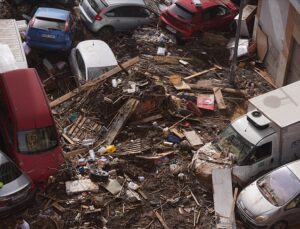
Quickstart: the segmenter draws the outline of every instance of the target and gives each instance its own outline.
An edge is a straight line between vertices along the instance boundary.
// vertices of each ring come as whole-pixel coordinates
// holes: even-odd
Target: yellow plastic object
[[[117,149],[115,145],[110,145],[106,147],[106,152],[110,154],[115,152]]]

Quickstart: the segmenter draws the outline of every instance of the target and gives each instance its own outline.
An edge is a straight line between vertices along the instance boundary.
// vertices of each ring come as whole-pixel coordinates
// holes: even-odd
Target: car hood
[[[5,197],[11,195],[20,191],[30,184],[31,184],[31,182],[29,178],[24,174],[23,174],[16,179],[4,185],[0,190],[0,197]]]
[[[250,217],[254,219],[258,216],[263,215],[272,211],[276,211],[277,207],[273,205],[262,195],[257,186],[256,181],[255,181],[244,189],[241,193],[239,197],[237,202],[241,209],[245,211]]]

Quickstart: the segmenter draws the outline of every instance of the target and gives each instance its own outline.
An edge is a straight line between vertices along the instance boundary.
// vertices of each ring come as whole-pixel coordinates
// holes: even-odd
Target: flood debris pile
[[[183,46],[177,44],[176,39],[157,26],[153,25],[137,29],[133,33],[115,37],[108,42],[113,50],[119,62],[119,66],[90,81],[75,89],[58,76],[70,74],[66,61],[56,66],[54,72],[46,54],[32,51],[34,61],[30,64],[35,66],[38,70],[42,67],[48,76],[55,78],[55,85],[49,85],[50,79],[43,82],[48,95],[52,111],[60,133],[66,162],[54,177],[50,177],[46,189],[37,195],[35,204],[26,211],[25,215],[33,228],[42,228],[42,225],[52,228],[210,228],[215,224],[212,191],[207,185],[208,180],[198,178],[190,165],[199,147],[210,141],[233,119],[245,111],[245,103],[248,98],[265,92],[272,88],[260,75],[264,73],[253,71],[255,63],[250,56],[242,61],[236,73],[236,88],[228,83],[228,64],[229,52],[226,46],[229,40],[221,35],[206,33]],[[226,164],[231,162],[228,158],[210,158],[208,154],[201,162],[201,168],[205,168],[211,160]],[[83,33],[75,43],[90,37],[93,35]]]
[[[135,53],[139,52],[139,57],[130,57],[124,50],[116,51],[122,61],[119,66],[95,79],[50,101],[51,107],[61,135],[66,162],[55,177],[50,177],[47,188],[43,194],[38,194],[32,211],[27,211],[27,218],[32,219],[32,225],[37,227],[45,222],[57,228],[189,228],[209,228],[215,224],[211,189],[206,186],[207,181],[199,179],[190,168],[191,161],[198,148],[213,138],[233,117],[232,113],[242,110],[247,97],[269,90],[270,86],[260,77],[246,69],[238,69],[237,74],[237,88],[233,88],[227,81],[228,70],[227,66],[221,66],[209,58],[209,47],[192,46],[194,50],[203,50],[194,55],[189,46],[181,47],[154,28],[150,27],[136,31],[133,36],[119,38],[120,46],[129,40],[133,41]],[[203,167],[211,160],[220,160],[220,163],[230,163],[225,159],[206,158]],[[158,47],[166,48],[167,55],[157,55]]]

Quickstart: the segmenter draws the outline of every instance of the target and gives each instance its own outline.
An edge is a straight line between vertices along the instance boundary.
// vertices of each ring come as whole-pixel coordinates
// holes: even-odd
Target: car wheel
[[[287,223],[283,221],[280,221],[278,222],[271,226],[273,227],[270,228],[275,229],[287,229],[288,228],[288,224]]]
[[[99,33],[99,37],[103,40],[107,40],[109,39],[113,36],[114,32],[114,29],[112,27],[108,26],[107,26],[103,28],[99,31],[98,35]]]

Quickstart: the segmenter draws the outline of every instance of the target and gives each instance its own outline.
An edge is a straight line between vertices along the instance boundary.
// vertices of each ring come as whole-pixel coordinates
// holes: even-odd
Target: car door
[[[287,221],[289,225],[300,224],[300,216],[299,218],[300,212],[300,194],[293,199],[293,200],[288,203],[284,210],[284,211],[282,218],[286,221]]]
[[[272,155],[272,150],[276,147],[276,143],[274,143],[273,138],[273,136],[269,136],[261,141],[257,145],[243,164],[244,165],[237,165],[233,167],[233,175],[238,178],[242,183],[246,183],[252,178],[254,178],[265,173],[271,169],[273,168],[274,159]]]
[[[201,16],[203,21],[203,29],[208,30],[214,30],[225,29],[232,20],[232,16],[229,9],[226,6],[222,5],[218,5],[206,9],[201,12]]]
[[[77,48],[75,54],[77,64],[76,71],[77,73],[78,71],[78,82],[76,83],[79,83],[87,80],[87,73],[84,61],[80,52]]]
[[[151,22],[152,15],[150,11],[150,10],[140,6],[121,6],[113,9],[109,11],[105,14],[107,17],[110,25],[112,25],[116,31],[125,31],[133,29],[140,25],[146,24],[150,22]]]

